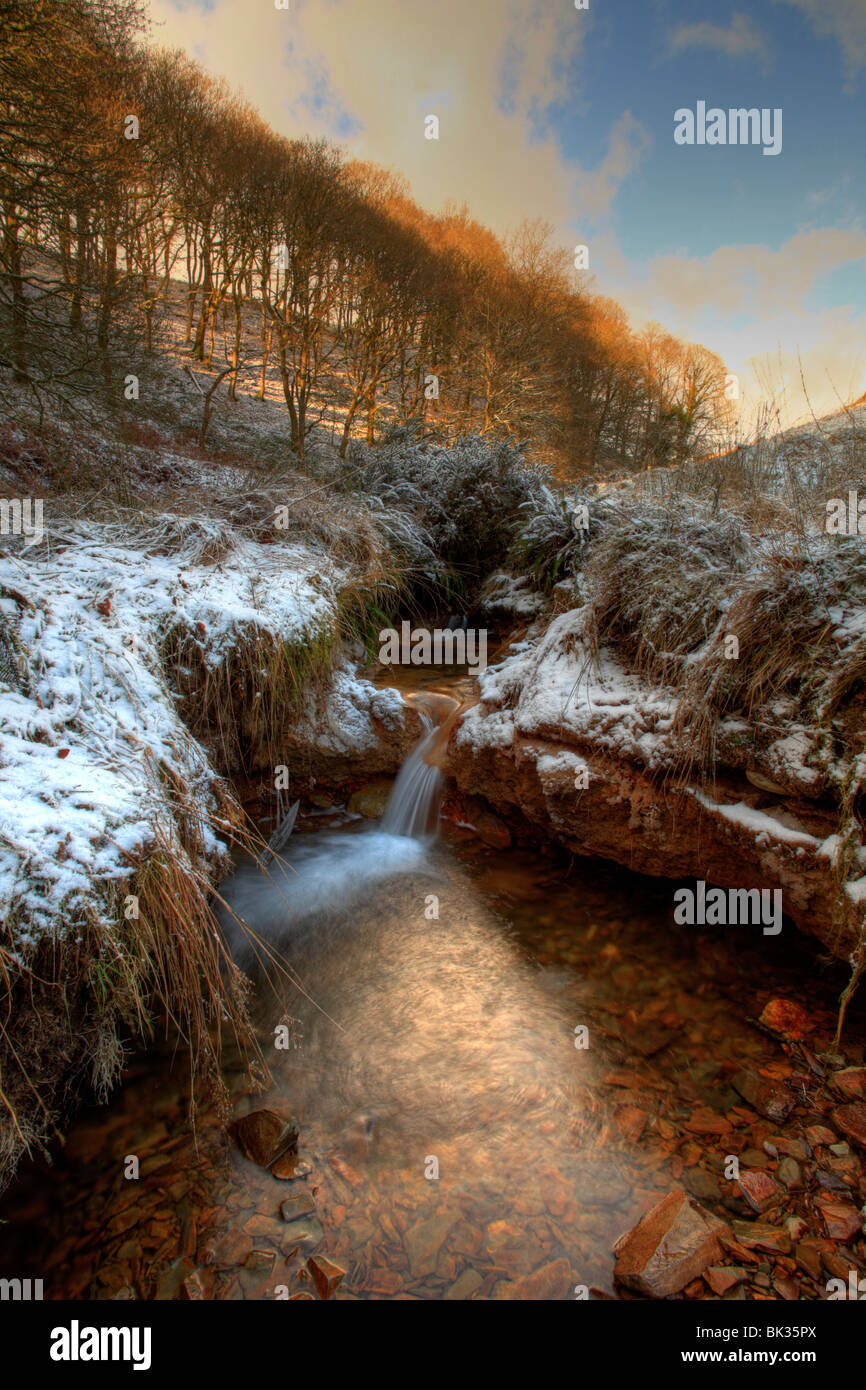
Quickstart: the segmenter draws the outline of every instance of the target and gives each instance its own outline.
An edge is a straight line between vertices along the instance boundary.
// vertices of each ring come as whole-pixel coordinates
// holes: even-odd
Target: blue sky
[[[742,380],[744,420],[765,390],[773,390],[789,420],[866,391],[866,0],[590,0],[590,11],[576,11],[572,0],[293,0],[288,11],[276,11],[273,0],[149,0],[159,40],[186,49],[244,93],[280,131],[329,136],[354,154],[402,172],[420,202],[434,211],[448,201],[466,202],[474,214],[503,234],[524,218],[548,220],[564,245],[589,244],[595,289],[622,301],[635,328],[650,320],[719,352]],[[674,111],[700,101],[720,107],[781,108],[783,145],[775,158],[752,146],[680,146],[674,143]],[[440,140],[423,139],[423,117],[432,112],[440,116]],[[801,364],[808,380],[809,402],[798,388]]]

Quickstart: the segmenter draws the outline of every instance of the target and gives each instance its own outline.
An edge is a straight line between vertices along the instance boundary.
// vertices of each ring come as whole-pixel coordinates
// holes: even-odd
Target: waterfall
[[[438,742],[440,728],[425,713],[420,713],[425,732],[420,741],[401,767],[390,796],[381,825],[383,833],[419,838],[436,830],[444,780],[438,768],[426,760]]]

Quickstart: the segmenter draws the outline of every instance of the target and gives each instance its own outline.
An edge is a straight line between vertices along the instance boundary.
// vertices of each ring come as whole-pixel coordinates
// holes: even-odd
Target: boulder
[[[268,1167],[282,1157],[287,1151],[295,1148],[299,1137],[299,1125],[291,1114],[268,1108],[260,1108],[242,1117],[233,1124],[231,1131],[239,1147],[247,1158],[262,1167]]]
[[[617,1242],[614,1280],[624,1287],[650,1297],[663,1298],[679,1292],[722,1258],[721,1233],[728,1230],[726,1224],[704,1209],[683,1190],[671,1192],[646,1214],[636,1226]]]

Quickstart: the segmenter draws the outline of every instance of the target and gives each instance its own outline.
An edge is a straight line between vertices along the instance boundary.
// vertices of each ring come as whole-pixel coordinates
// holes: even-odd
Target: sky
[[[252,102],[271,125],[286,135],[328,136],[353,156],[374,161],[405,175],[417,200],[433,212],[454,201],[503,235],[527,218],[549,221],[564,246],[588,245],[593,290],[619,300],[636,330],[650,321],[719,353],[738,378],[743,428],[751,430],[761,401],[772,398],[784,424],[834,410],[866,391],[866,0],[578,0],[482,0],[149,0],[153,41],[185,49]],[[767,138],[782,135],[778,154],[765,154],[763,143],[677,143],[674,132],[699,105],[724,112],[741,107],[767,110]],[[439,139],[425,138],[426,117],[439,119]]]

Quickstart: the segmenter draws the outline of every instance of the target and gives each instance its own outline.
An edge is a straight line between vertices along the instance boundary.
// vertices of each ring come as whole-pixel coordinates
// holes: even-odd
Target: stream
[[[612,1296],[613,1242],[678,1182],[723,1212],[728,1184],[696,1117],[723,1116],[741,1102],[729,1080],[744,1065],[786,1078],[793,1064],[753,1022],[768,997],[797,999],[817,1017],[832,1017],[843,974],[817,966],[811,944],[795,936],[783,961],[772,943],[742,927],[713,933],[673,925],[672,886],[593,859],[573,861],[553,847],[492,850],[467,828],[437,820],[442,778],[428,757],[448,702],[429,700],[432,684],[414,693],[430,717],[422,746],[404,765],[381,823],[353,818],[343,809],[301,816],[286,849],[265,878],[253,862],[241,862],[222,890],[234,913],[225,923],[238,962],[259,981],[252,1010],[273,1083],[254,1096],[241,1058],[229,1053],[225,1069],[235,1117],[265,1105],[293,1112],[300,1126],[299,1148],[275,1176],[242,1156],[221,1125],[218,1106],[200,1106],[193,1130],[186,1127],[189,1070],[167,1047],[131,1059],[123,1084],[106,1105],[81,1110],[52,1166],[35,1161],[3,1201],[3,1269],[39,1273],[48,1298],[260,1298],[309,1296],[308,1255],[323,1254],[346,1271],[335,1298],[562,1298]],[[465,695],[467,686],[439,680],[439,696]],[[262,977],[261,964],[280,956],[284,970]],[[139,1181],[123,1176],[129,1155],[139,1159]]]

